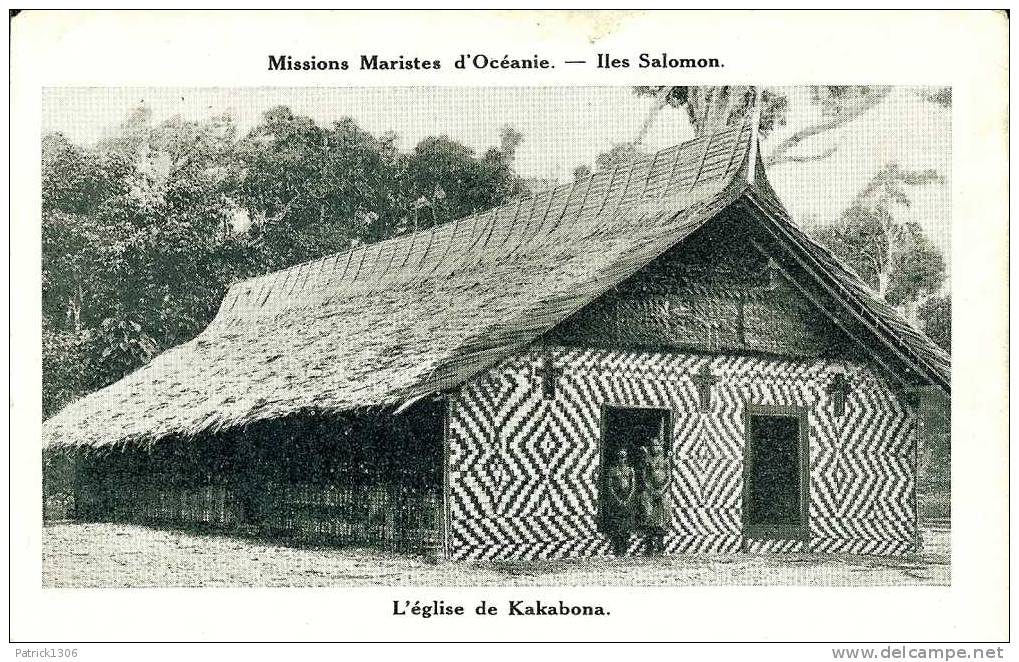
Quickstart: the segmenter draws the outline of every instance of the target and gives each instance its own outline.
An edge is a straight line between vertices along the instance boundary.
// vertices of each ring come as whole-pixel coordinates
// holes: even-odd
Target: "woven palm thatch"
[[[189,435],[302,412],[323,413],[395,405],[458,385],[499,360],[518,351],[679,242],[753,187],[756,141],[752,118],[742,125],[667,149],[637,162],[514,201],[479,215],[240,282],[229,290],[214,321],[196,339],[169,350],[129,376],[66,407],[43,425],[44,445],[94,446],[151,441],[170,435]],[[918,333],[914,341],[925,348],[931,343]],[[878,315],[894,314],[886,305],[875,310]],[[772,200],[769,187],[760,196]]]
[[[877,295],[863,279],[800,229],[791,219],[764,175],[759,161],[758,175],[745,194],[748,202],[759,209],[763,218],[783,242],[800,260],[812,275],[849,314],[861,320],[872,332],[880,340],[920,377],[950,393],[950,355],[922,333],[914,328],[902,314]]]

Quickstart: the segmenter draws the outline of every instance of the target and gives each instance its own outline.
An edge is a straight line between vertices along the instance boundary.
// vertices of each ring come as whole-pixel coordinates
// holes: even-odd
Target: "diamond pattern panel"
[[[666,553],[702,553],[810,551],[841,553],[896,554],[916,548],[915,453],[916,417],[883,379],[865,366],[833,362],[550,347],[515,355],[467,384],[452,398],[449,423],[450,551],[455,559],[540,559],[609,555],[611,546],[597,526],[602,405],[666,408],[671,411],[669,526],[665,542]],[[810,473],[810,541],[744,540],[741,518],[746,403],[806,407],[809,413]],[[827,388],[836,369],[846,370],[851,387],[843,417],[837,417]],[[709,411],[700,411],[694,376],[706,364],[717,378]],[[540,370],[547,356],[555,368],[554,394],[544,395]],[[634,534],[628,552],[638,553],[645,541]]]

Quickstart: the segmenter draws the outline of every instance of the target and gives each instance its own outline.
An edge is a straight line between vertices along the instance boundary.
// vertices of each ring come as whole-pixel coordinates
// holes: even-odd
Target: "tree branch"
[[[746,96],[753,88],[749,86],[731,86],[724,88],[726,95],[725,104],[720,115],[717,119],[718,125],[715,130],[721,129],[725,127],[731,118],[746,102]]]
[[[662,109],[668,104],[667,98],[674,86],[663,86],[655,98],[655,103],[650,109],[633,143],[635,146],[641,144],[654,121]]]
[[[283,218],[291,209],[296,202],[303,197],[303,193],[299,192],[288,202],[287,202],[279,212],[271,217],[265,219],[265,223],[275,223],[283,219]]]
[[[803,155],[783,156],[769,162],[770,166],[782,165],[788,163],[800,163],[824,160],[830,157],[837,151],[837,147],[833,146],[825,149],[818,153],[809,155]]]
[[[891,87],[881,87],[865,97],[854,109],[839,113],[827,121],[820,122],[797,131],[777,145],[771,152],[766,161],[766,165],[773,165],[785,156],[786,152],[790,151],[807,139],[842,126],[858,118],[880,103],[890,93]]]

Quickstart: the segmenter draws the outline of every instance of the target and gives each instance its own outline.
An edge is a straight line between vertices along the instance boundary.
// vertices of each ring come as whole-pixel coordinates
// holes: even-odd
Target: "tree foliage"
[[[230,116],[217,116],[197,123],[175,118],[155,124],[143,109],[130,114],[114,133],[91,147],[76,145],[60,134],[45,135],[42,144],[42,199],[43,407],[46,417],[73,399],[112,382],[147,362],[158,352],[193,338],[211,321],[228,286],[239,280],[412,230],[418,217],[436,224],[501,203],[523,187],[510,164],[523,135],[507,126],[498,145],[480,156],[448,137],[426,138],[408,154],[398,150],[396,134],[371,135],[348,118],[324,127],[281,106],[268,111],[248,134],[240,137]],[[413,203],[425,198],[424,215]]]
[[[819,226],[815,231],[815,237],[852,268],[883,298],[916,323],[918,306],[939,292],[945,280],[945,265],[943,257],[915,221],[904,222],[897,220],[895,207],[910,205],[909,188],[940,182],[940,176],[934,171],[908,171],[893,163],[878,171],[836,222]]]
[[[951,348],[951,294],[946,294],[930,297],[918,307],[918,316],[921,322],[924,333],[944,350],[950,352]]]
[[[831,146],[811,154],[796,153],[797,148],[810,139],[849,123],[863,115],[884,100],[892,88],[885,86],[810,86],[811,102],[818,107],[820,117],[817,121],[802,127],[769,148],[764,157],[765,163],[772,166],[784,163],[819,160],[830,157],[837,149]],[[696,135],[701,136],[735,125],[742,121],[753,104],[758,91],[750,86],[635,86],[634,93],[638,96],[653,96],[657,101],[648,114],[652,119],[662,107],[669,106],[684,109]],[[786,125],[789,108],[788,90],[782,88],[765,87],[760,89],[760,134],[764,139],[777,129]],[[647,131],[647,122],[640,135]]]
[[[479,158],[475,158],[469,149],[446,136],[430,137],[421,141],[406,159],[404,177],[408,188],[408,199],[415,200],[425,199],[427,205],[418,210],[418,227],[424,227],[483,211],[523,191],[522,181],[514,175],[511,166],[520,139],[504,130],[500,148],[490,148]]]
[[[749,86],[634,86],[634,93],[638,96],[654,96],[659,104],[683,109],[696,135],[700,136],[738,124],[754,104],[755,90]],[[761,92],[761,132],[764,137],[776,128],[785,124],[788,105],[787,95],[765,87]]]
[[[653,102],[638,134],[632,142],[619,143],[596,158],[595,171],[634,161],[645,153],[641,147],[643,140],[664,107],[683,109],[695,136],[702,136],[740,124],[757,100],[760,105],[760,136],[765,138],[786,125],[790,109],[789,91],[784,88],[741,86],[634,86],[633,91],[636,96],[653,98]],[[830,146],[806,155],[799,148],[813,138],[853,121],[881,102],[892,88],[868,86],[811,86],[810,101],[817,109],[818,120],[793,132],[764,151],[764,160],[769,166],[825,159],[833,155],[837,148]],[[582,165],[573,170],[574,178],[586,177],[593,171],[590,167]]]

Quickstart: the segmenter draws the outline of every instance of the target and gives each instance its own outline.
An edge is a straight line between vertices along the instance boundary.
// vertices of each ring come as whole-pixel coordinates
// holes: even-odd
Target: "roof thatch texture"
[[[748,124],[671,148],[643,160],[515,201],[478,215],[241,282],[229,290],[214,321],[196,339],[166,351],[127,377],[71,404],[43,424],[44,444],[102,445],[190,434],[303,411],[327,412],[394,403],[456,385],[505,356],[516,351],[675,244],[740,194],[752,132]]]
[[[194,340],[169,350],[129,376],[66,407],[43,425],[44,445],[102,446],[124,442],[152,441],[168,435],[188,435],[301,412],[325,413],[400,403],[454,386],[522,348],[669,249],[753,187],[747,179],[757,152],[751,118],[741,126],[666,149],[640,161],[520,199],[478,215],[241,282],[229,290],[214,321]],[[925,352],[930,341],[897,322],[901,319],[863,286],[858,295],[899,332],[916,335]],[[860,281],[815,244],[835,278]],[[761,196],[780,225],[786,225],[780,203],[770,194]],[[756,180],[766,183],[758,163]]]
[[[822,285],[833,293],[833,298],[843,305],[849,314],[859,319],[905,363],[909,365],[919,374],[948,393],[951,389],[950,381],[951,363],[950,355],[922,333],[914,328],[901,313],[878,296],[862,278],[799,228],[792,220],[768,182],[759,166],[759,175],[747,190],[746,199],[758,206],[787,246],[798,255],[805,266]]]

